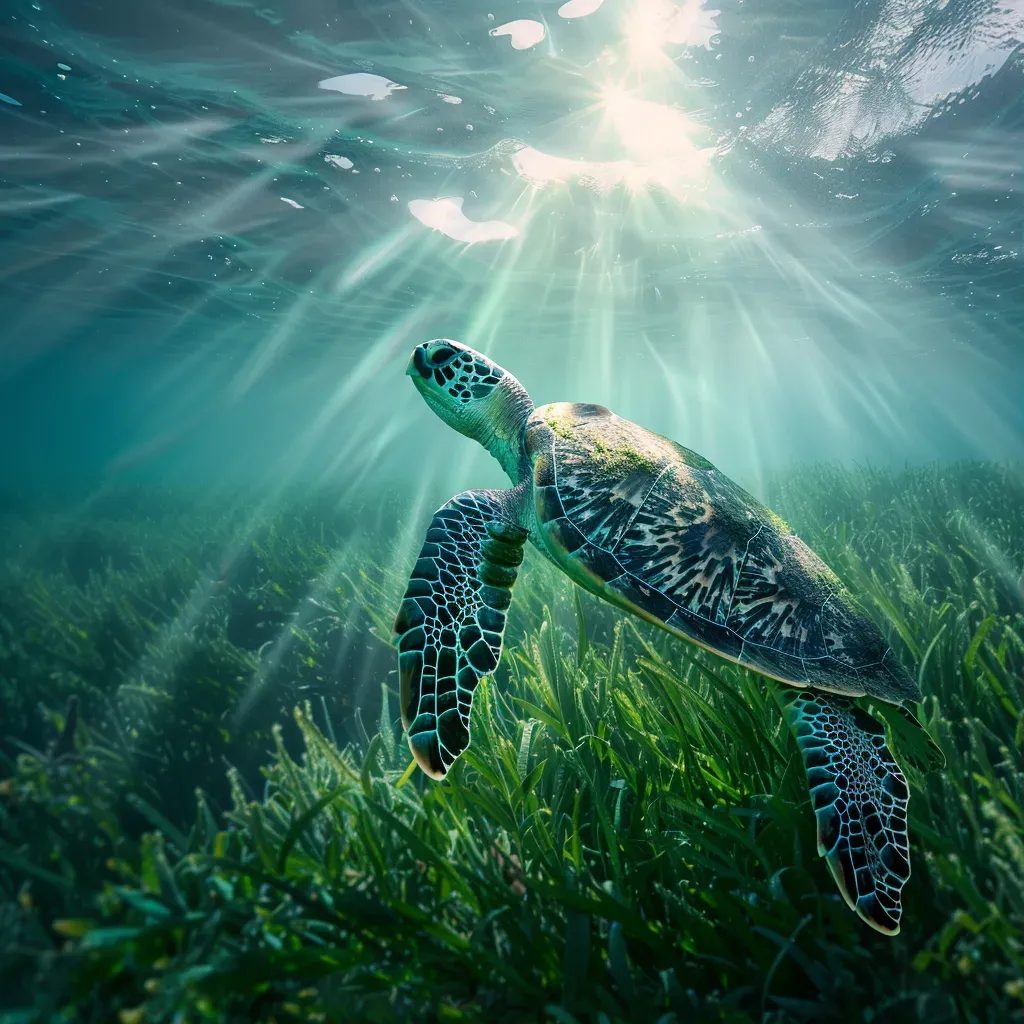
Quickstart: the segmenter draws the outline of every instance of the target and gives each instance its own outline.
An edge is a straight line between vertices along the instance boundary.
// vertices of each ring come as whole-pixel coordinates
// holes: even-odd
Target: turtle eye
[[[435,347],[431,346],[426,353],[427,362],[430,367],[434,368],[442,366],[453,358],[456,354],[456,350],[450,346],[444,344],[440,344]]]

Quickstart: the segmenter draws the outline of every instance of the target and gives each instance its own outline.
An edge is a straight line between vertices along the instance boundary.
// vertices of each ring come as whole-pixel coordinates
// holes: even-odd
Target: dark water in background
[[[500,482],[487,454],[434,420],[401,374],[411,346],[429,336],[455,336],[495,355],[542,401],[595,400],[697,449],[756,492],[767,471],[812,459],[893,463],[972,456],[1020,459],[1024,450],[1024,196],[1024,7],[1019,0],[822,2],[559,2],[243,0],[6,0],[0,22],[0,455],[5,482],[73,482],[84,490],[132,476],[201,486],[341,481],[365,493],[394,480],[415,484],[425,508],[466,487]],[[495,29],[520,19],[540,23],[543,41],[520,50]]]

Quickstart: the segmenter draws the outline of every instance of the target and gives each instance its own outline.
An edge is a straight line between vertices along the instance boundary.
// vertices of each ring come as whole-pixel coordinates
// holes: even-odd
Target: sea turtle
[[[500,463],[514,485],[508,490],[469,490],[454,497],[434,514],[395,622],[402,718],[414,758],[429,776],[440,780],[470,743],[470,709],[477,682],[498,667],[508,606],[526,538],[585,590],[710,651],[797,689],[786,691],[785,714],[803,757],[817,821],[818,845],[847,903],[871,926],[887,934],[899,932],[902,888],[910,875],[906,780],[886,744],[886,727],[863,708],[882,714],[893,732],[912,746],[924,733],[903,703],[922,700],[918,686],[833,572],[778,517],[696,453],[617,416],[601,405],[560,402],[536,408],[518,380],[487,357],[458,342],[440,338],[415,347],[406,371],[431,409],[450,426],[481,443]]]

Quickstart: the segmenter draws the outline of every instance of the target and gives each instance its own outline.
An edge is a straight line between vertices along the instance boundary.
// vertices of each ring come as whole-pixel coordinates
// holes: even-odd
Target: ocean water
[[[426,477],[453,487],[486,473],[487,456],[455,443],[446,457],[424,457],[412,440],[431,430],[431,446],[449,442],[400,377],[413,343],[434,336],[459,338],[505,362],[537,399],[597,401],[697,449],[752,486],[765,469],[818,458],[894,463],[963,456],[1020,457],[1024,412],[1020,356],[1020,49],[1021,13],[1015,4],[919,4],[716,5],[613,2],[484,10],[485,4],[130,4],[6,4],[3,21],[3,430],[22,433],[4,473],[96,477],[110,471],[238,479]]]
[[[285,1004],[307,1019],[493,1019],[504,999],[511,1019],[873,1019],[897,1009],[924,1019],[1022,1020],[1024,721],[1024,6],[1017,0],[503,0],[5,0],[0,6],[0,745],[4,796],[0,886],[11,941],[0,949],[0,1007],[18,1020],[280,1019]],[[359,790],[396,813],[412,789],[432,808],[429,783],[407,784],[390,624],[433,511],[461,490],[507,485],[497,462],[433,415],[404,373],[412,348],[431,338],[452,338],[482,351],[518,378],[536,402],[596,402],[703,455],[759,499],[774,504],[856,593],[933,703],[921,707],[964,791],[911,779],[922,817],[911,821],[913,925],[886,991],[873,991],[862,966],[884,949],[843,906],[814,850],[813,817],[797,780],[722,757],[701,769],[719,790],[684,792],[689,808],[749,807],[789,785],[807,853],[769,835],[751,888],[776,900],[782,871],[807,872],[815,891],[773,947],[751,897],[730,905],[723,935],[768,946],[751,956],[752,997],[740,966],[711,978],[693,965],[726,961],[709,936],[643,904],[643,883],[615,875],[615,896],[637,913],[616,928],[575,895],[498,948],[521,979],[459,985],[393,936],[345,967],[353,1003],[321,980],[331,973],[305,959],[275,974],[292,940],[308,952],[319,938],[266,939],[280,958],[221,968],[239,935],[154,950],[114,931],[90,945],[84,919],[133,928],[158,893],[142,836],[162,834],[181,886],[198,786],[210,799],[209,836],[259,832],[231,800],[292,808],[279,840],[316,798],[274,795],[284,749],[298,760],[311,741],[290,712],[305,700],[321,732],[394,788]],[[497,681],[527,687],[547,635],[583,687],[608,674],[620,618],[529,556]],[[557,803],[570,769],[531,755],[531,742],[586,744],[586,730],[517,690],[524,703],[499,707],[513,766],[535,781],[544,823],[566,847],[581,893],[611,893],[598,827],[574,848],[573,808]],[[479,941],[488,905],[464,895],[480,869],[448,824],[416,854],[435,848],[461,872],[437,905],[402,899],[440,921],[460,892],[474,910],[433,942]],[[544,875],[492,803],[471,810],[501,829],[502,872],[514,889]],[[618,763],[606,783],[608,821],[635,839],[621,793],[642,804],[652,785]],[[336,851],[315,884],[385,862],[331,845],[324,822],[317,849]],[[699,689],[723,664],[701,654],[702,677],[673,660],[679,678]],[[962,882],[939,864],[985,848]],[[640,918],[681,937],[657,954]],[[729,873],[687,859],[696,888]],[[803,974],[787,957],[805,910]],[[727,910],[721,901],[694,912],[708,928]],[[156,997],[164,956],[177,972]],[[297,872],[286,851],[262,863]],[[103,824],[95,836],[64,804]],[[100,967],[88,949],[118,949]],[[413,964],[400,980],[381,962]],[[384,885],[371,898],[401,903]]]

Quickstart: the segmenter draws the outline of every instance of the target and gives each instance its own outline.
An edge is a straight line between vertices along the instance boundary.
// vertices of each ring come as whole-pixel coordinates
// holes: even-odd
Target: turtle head
[[[534,405],[518,380],[487,357],[463,344],[445,338],[422,343],[414,349],[406,371],[430,408],[443,420],[458,431],[480,442],[496,457],[513,481],[518,481],[526,455],[521,440],[523,427]]]

